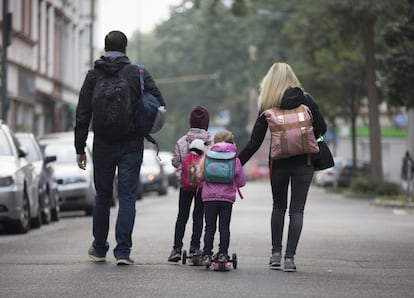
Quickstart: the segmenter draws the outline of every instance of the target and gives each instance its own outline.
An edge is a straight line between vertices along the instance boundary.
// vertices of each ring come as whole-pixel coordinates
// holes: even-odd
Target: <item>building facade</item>
[[[11,43],[8,49],[8,59],[7,70],[8,78],[7,95],[10,103],[7,114],[7,123],[14,131],[29,131],[38,136],[51,132],[65,131],[73,128],[74,114],[80,88],[84,77],[90,66],[89,54],[91,50],[90,39],[92,19],[92,11],[91,0],[13,0],[8,3],[10,13],[12,13]],[[2,8],[4,0],[0,0],[1,33],[3,34]]]

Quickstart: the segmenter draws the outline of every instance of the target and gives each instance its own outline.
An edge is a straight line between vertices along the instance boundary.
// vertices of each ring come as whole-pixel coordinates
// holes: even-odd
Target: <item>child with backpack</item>
[[[175,228],[173,248],[168,258],[168,262],[177,262],[181,260],[181,256],[185,229],[189,216],[192,202],[194,197],[194,205],[192,217],[193,219],[193,225],[190,246],[190,255],[195,254],[201,254],[200,247],[200,240],[202,235],[203,223],[203,206],[201,198],[201,187],[190,188],[183,184],[181,180],[181,176],[183,162],[189,151],[191,143],[197,139],[202,141],[204,146],[209,146],[212,142],[212,137],[208,131],[209,121],[209,113],[207,108],[203,106],[197,106],[192,109],[189,120],[190,128],[186,134],[178,139],[175,145],[172,161],[172,165],[176,168],[176,172],[178,179],[181,183],[179,191],[179,208]],[[199,146],[200,142],[195,142],[193,146]]]
[[[218,261],[228,264],[228,249],[230,241],[230,223],[232,211],[232,206],[235,201],[237,191],[241,195],[238,189],[246,184],[246,178],[243,172],[241,162],[236,156],[237,150],[232,132],[224,130],[216,133],[214,137],[214,144],[206,154],[205,163],[204,180],[202,190],[202,200],[204,205],[205,221],[204,247],[203,252],[202,264],[208,265],[213,261]],[[216,229],[217,218],[219,218],[219,225],[220,237],[218,253],[213,258],[213,246],[214,236]],[[228,161],[231,162],[230,166]]]

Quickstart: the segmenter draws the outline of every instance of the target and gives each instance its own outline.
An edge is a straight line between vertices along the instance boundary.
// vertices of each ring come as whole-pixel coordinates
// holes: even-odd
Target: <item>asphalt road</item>
[[[201,267],[167,263],[167,258],[172,246],[174,226],[178,207],[177,201],[178,191],[171,189],[167,197],[147,196],[137,203],[137,214],[133,238],[134,244],[131,257],[135,259],[136,265],[117,267],[111,250],[106,264],[94,264],[88,260],[87,251],[91,241],[91,218],[75,213],[67,213],[61,221],[31,231],[25,235],[0,235],[0,297],[234,297],[414,297],[414,211],[373,206],[371,201],[364,199],[350,199],[312,186],[305,212],[304,227],[296,256],[297,272],[287,273],[268,269],[267,263],[270,253],[270,215],[272,205],[269,182],[260,182],[251,182],[241,191],[246,198],[235,203],[232,216],[230,253],[235,252],[238,257],[238,269],[227,272],[217,272]],[[109,239],[112,249],[114,246],[114,228],[116,209],[112,209],[111,229]],[[185,236],[185,249],[189,244],[190,225]]]

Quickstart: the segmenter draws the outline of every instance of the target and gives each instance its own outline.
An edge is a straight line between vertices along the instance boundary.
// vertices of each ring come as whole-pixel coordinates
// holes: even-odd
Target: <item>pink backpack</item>
[[[200,187],[203,180],[204,160],[204,154],[198,155],[191,152],[187,153],[182,162],[181,177],[181,185],[184,190],[192,191],[196,191]]]
[[[312,115],[310,110],[307,106],[303,104],[293,109],[288,109],[272,108],[264,111],[263,114],[265,115],[271,134],[271,159],[282,159],[297,155],[315,153],[319,152],[319,148],[314,135],[312,123]]]

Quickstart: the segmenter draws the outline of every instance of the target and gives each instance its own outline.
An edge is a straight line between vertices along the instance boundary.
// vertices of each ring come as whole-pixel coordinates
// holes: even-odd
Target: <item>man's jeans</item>
[[[93,149],[94,177],[96,192],[95,204],[93,211],[93,234],[94,238],[93,245],[98,256],[105,256],[109,248],[109,244],[107,240],[109,228],[110,206],[113,193],[113,182],[116,168],[118,168],[118,198],[119,206],[115,232],[117,245],[114,250],[114,255],[116,259],[125,258],[129,258],[132,245],[132,233],[134,225],[136,211],[135,207],[140,168],[142,163],[143,149],[143,138],[126,143],[114,144],[103,143],[95,138]]]

